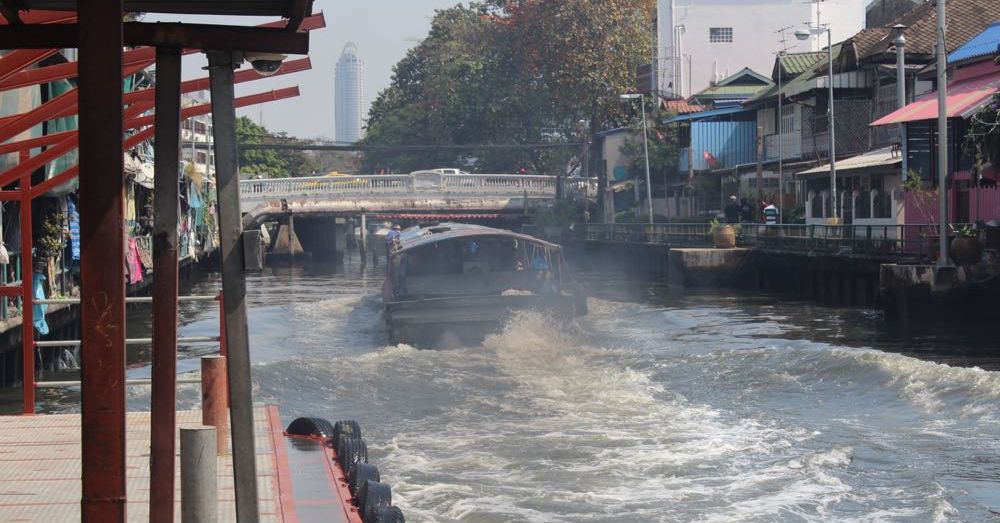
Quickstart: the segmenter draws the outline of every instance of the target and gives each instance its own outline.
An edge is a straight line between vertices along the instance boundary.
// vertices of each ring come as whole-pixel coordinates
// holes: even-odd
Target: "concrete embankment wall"
[[[583,242],[572,246],[572,255],[587,257],[587,266],[622,272],[647,281],[663,282],[680,289],[701,288],[733,288],[783,294],[794,298],[841,306],[876,307],[878,300],[880,262],[872,260],[823,255],[815,256],[798,253],[769,252],[751,249],[671,248],[661,245],[629,244],[598,242]]]

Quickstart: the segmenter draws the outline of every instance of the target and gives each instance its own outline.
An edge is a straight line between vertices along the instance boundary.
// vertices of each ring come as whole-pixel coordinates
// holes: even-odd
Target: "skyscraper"
[[[357,46],[352,42],[348,42],[345,46],[337,63],[335,71],[335,141],[349,143],[357,142],[361,137],[364,100],[363,93],[363,61],[358,57]]]

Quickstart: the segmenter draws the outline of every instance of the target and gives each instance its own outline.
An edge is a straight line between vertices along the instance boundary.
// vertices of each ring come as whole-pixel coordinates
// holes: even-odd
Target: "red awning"
[[[946,108],[948,118],[967,118],[989,100],[992,96],[1000,91],[1000,72],[948,85]],[[937,92],[932,92],[896,111],[885,116],[870,125],[879,126],[915,121],[936,119],[938,115]]]

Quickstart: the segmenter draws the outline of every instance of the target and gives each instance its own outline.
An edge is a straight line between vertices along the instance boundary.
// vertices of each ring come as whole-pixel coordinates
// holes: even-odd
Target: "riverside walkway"
[[[80,521],[81,477],[81,417],[77,414],[0,417],[0,482],[4,487],[0,492],[0,520],[39,523]],[[276,407],[257,406],[254,410],[254,422],[260,514],[261,522],[285,522],[312,521],[349,522],[343,503],[337,496],[333,467],[328,467],[324,453],[302,448],[311,442],[287,443]],[[126,419],[127,453],[127,512],[129,521],[145,521],[149,520],[150,476],[150,412],[129,412]],[[236,521],[231,452],[218,456],[218,521]],[[177,422],[180,427],[202,424],[201,410],[177,412]],[[176,514],[180,515],[181,499],[175,500]],[[180,459],[177,459],[177,478],[180,478]]]

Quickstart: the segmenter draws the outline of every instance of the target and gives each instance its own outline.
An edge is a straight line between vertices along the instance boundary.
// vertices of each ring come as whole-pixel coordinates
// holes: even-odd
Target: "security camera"
[[[264,76],[270,76],[278,72],[281,66],[282,62],[287,56],[282,54],[272,53],[249,53],[245,56],[256,72]]]

